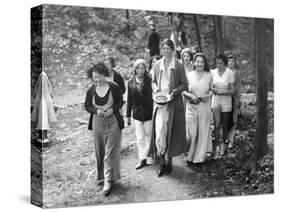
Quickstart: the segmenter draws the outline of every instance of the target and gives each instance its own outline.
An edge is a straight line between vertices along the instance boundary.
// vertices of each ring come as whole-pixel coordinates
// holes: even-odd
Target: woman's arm
[[[122,95],[125,93],[126,89],[123,77],[122,78],[121,74],[117,73],[118,75],[118,79],[119,77],[118,82],[118,83],[120,87]]]
[[[130,85],[130,80],[128,83],[127,101],[127,104],[126,117],[129,117],[127,118],[131,117],[132,104],[132,100],[131,89],[132,89]]]
[[[111,86],[112,90],[111,91],[114,95],[114,103],[112,107],[113,111],[114,112],[120,111],[118,110],[121,109],[124,103],[123,98],[120,87],[118,86]]]
[[[214,88],[213,90],[214,94],[219,95],[232,95],[234,92],[234,85],[235,81],[234,74],[230,69],[228,73],[229,81],[229,85],[228,89],[218,89]]]
[[[196,96],[186,91],[184,91],[183,90],[182,95],[187,98],[189,102],[196,104],[198,104],[200,101]]]
[[[84,105],[87,112],[95,114],[97,114],[97,108],[95,108],[92,102],[93,96],[92,88],[94,87],[91,87],[87,92]]]
[[[230,83],[229,85],[229,89],[218,89],[214,88],[213,91],[214,94],[217,95],[232,95],[234,91],[234,83]]]
[[[213,81],[212,77],[211,77],[209,85],[209,90],[207,94],[208,97],[210,98],[213,94]]]

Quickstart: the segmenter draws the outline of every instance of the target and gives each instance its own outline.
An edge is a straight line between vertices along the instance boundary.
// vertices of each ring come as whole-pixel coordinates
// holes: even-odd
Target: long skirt
[[[97,174],[96,179],[98,180],[115,181],[120,179],[120,163],[121,141],[121,131],[118,124],[116,117],[113,115],[107,118],[102,118],[95,115],[93,117],[93,129],[94,143],[96,160],[97,168]]]

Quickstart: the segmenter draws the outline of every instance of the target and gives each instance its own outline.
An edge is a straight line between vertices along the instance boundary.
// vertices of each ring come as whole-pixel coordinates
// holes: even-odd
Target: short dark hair
[[[164,45],[168,45],[172,50],[175,50],[175,47],[173,41],[169,39],[164,39],[161,44],[161,49]]]
[[[215,61],[217,59],[221,59],[223,61],[224,65],[227,65],[228,63],[228,58],[223,54],[219,54],[215,57]]]
[[[204,71],[206,72],[210,72],[210,70],[208,62],[206,58],[203,53],[199,52],[200,53],[196,53],[193,57],[193,63],[194,65],[194,61],[195,61],[197,57],[202,57],[204,61]],[[194,68],[195,70],[195,67]]]
[[[89,70],[88,68],[87,74],[88,78],[92,79],[92,73],[95,72],[99,74],[103,75],[107,77],[109,76],[109,71],[108,69],[103,62],[99,62],[95,63]]]
[[[183,55],[184,53],[188,53],[188,54],[190,57],[190,61],[193,61],[193,54],[191,50],[184,50],[186,51],[182,51],[181,56],[182,58],[180,59],[183,59]]]
[[[115,61],[113,57],[106,57],[106,61],[107,59],[111,64],[112,68],[116,67]]]
[[[235,66],[234,64],[235,69],[239,69],[239,67],[237,63],[236,56],[231,54],[232,55],[230,55],[227,57],[229,61],[229,59],[234,59],[234,60]]]

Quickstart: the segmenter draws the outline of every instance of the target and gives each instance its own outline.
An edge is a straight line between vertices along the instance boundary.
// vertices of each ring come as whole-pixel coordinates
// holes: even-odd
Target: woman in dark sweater
[[[152,23],[152,25],[150,25],[150,29],[151,31],[148,37],[148,46],[150,54],[150,57],[152,57],[156,55],[160,55],[160,50],[159,46],[160,42],[160,36],[156,31],[155,27]]]
[[[121,90],[122,95],[124,94],[126,90],[124,80],[120,74],[114,69],[116,65],[115,64],[115,60],[111,57],[107,57],[105,60],[105,64],[108,69],[109,73],[109,75],[106,79],[113,82],[116,82],[119,86]]]
[[[116,180],[120,179],[120,160],[121,144],[120,140],[121,136],[121,131],[124,127],[124,123],[119,111],[123,104],[123,100],[120,88],[117,84],[106,80],[106,78],[109,74],[107,67],[102,63],[100,62],[93,65],[88,71],[88,77],[93,80],[93,86],[91,86],[87,93],[85,103],[85,109],[91,114],[89,124],[89,129],[93,130],[94,144],[97,168],[97,184],[100,185],[104,183],[103,191],[105,195],[109,194],[112,185]]]
[[[148,75],[146,61],[142,59],[138,59],[134,64],[134,68],[135,74],[131,78],[128,83],[127,108],[127,117],[128,125],[132,124],[131,123],[131,112],[133,109],[133,117],[135,125],[135,129],[137,140],[137,144],[139,155],[139,162],[136,167],[137,170],[147,165],[147,160],[149,151],[150,143],[151,124],[153,111],[152,89],[151,84],[151,80]]]

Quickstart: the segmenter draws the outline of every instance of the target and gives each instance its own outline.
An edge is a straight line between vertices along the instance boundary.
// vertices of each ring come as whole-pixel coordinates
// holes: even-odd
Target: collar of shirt
[[[172,57],[172,60],[168,68],[169,69],[175,69],[175,59],[176,58]],[[163,71],[165,70],[164,61],[165,58],[163,57],[160,62],[160,70],[164,70]]]

